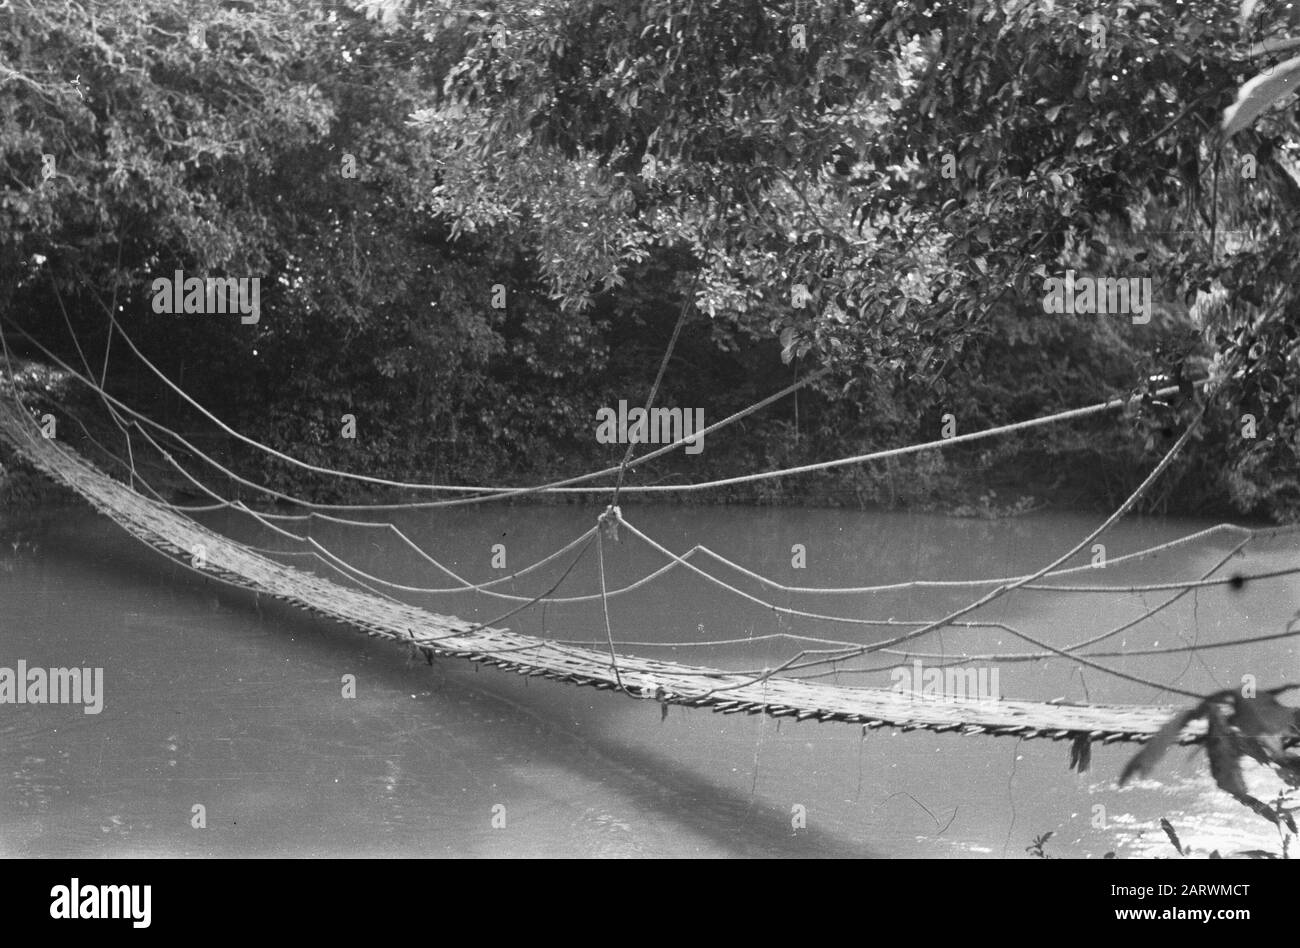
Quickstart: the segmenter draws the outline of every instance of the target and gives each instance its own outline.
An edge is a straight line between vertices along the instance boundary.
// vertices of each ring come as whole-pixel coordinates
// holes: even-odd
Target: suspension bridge
[[[0,436],[36,469],[69,488],[142,542],[178,563],[233,586],[270,596],[377,636],[409,645],[427,654],[465,659],[519,674],[626,693],[632,697],[732,714],[743,713],[900,729],[1109,743],[1144,741],[1167,721],[1175,709],[1157,706],[1090,705],[951,697],[822,683],[778,676],[765,677],[625,655],[613,662],[603,651],[559,643],[432,612],[360,589],[342,586],[314,573],[278,563],[206,527],[113,478],[64,443],[44,437],[35,419],[16,404],[0,402]],[[1180,742],[1193,744],[1204,736],[1203,722],[1186,728]],[[196,565],[196,551],[202,551],[202,565]]]
[[[1138,559],[1222,531],[1245,535],[1200,578],[1137,586],[1053,585],[1042,580],[1091,568],[1064,565],[1125,515],[1166,469],[1194,432],[1194,421],[1127,500],[1093,532],[1032,575],[972,580],[924,580],[851,588],[786,587],[700,546],[678,556],[622,518],[618,494],[692,491],[897,457],[1118,410],[1132,399],[1117,399],[937,441],[696,484],[623,486],[624,472],[682,446],[680,441],[633,459],[631,447],[620,466],[544,485],[511,488],[406,483],[311,465],[254,440],[227,425],[172,381],[140,351],[108,307],[110,328],[149,372],[229,437],[299,469],[389,488],[471,495],[395,504],[318,504],[284,494],[240,477],[174,432],[111,395],[96,378],[78,342],[84,373],[77,371],[6,316],[1,316],[60,369],[95,393],[125,438],[128,461],[103,447],[69,408],[57,406],[81,425],[90,443],[129,472],[129,484],[113,477],[62,438],[49,437],[22,399],[2,326],[0,330],[12,397],[0,397],[0,439],[40,472],[70,489],[141,542],[180,565],[221,583],[273,598],[425,654],[462,659],[526,676],[614,691],[635,699],[721,712],[854,724],[863,727],[1072,741],[1072,758],[1085,759],[1089,743],[1145,742],[1173,717],[1174,707],[970,697],[839,684],[839,674],[882,670],[846,667],[846,661],[872,652],[903,659],[936,659],[948,667],[976,661],[1034,661],[1057,657],[1168,693],[1198,700],[1200,696],[1101,664],[1096,659],[1245,645],[1299,635],[1296,628],[1211,644],[1102,652],[1082,652],[1143,622],[1196,589],[1233,581],[1213,574],[1262,532],[1226,524],[1108,561],[1108,565]],[[785,616],[862,626],[903,627],[895,637],[870,644],[787,633],[764,636],[814,644],[773,668],[738,672],[617,652],[607,603],[676,568],[687,569],[717,587]],[[325,511],[441,508],[546,493],[606,493],[589,482],[617,473],[611,503],[592,528],[548,556],[506,578],[473,584],[430,556],[393,524],[344,519]],[[1110,594],[1165,591],[1172,594],[1131,621],[1064,647],[1052,646],[1004,623],[962,620],[997,598],[1018,589]],[[772,590],[793,594],[865,594],[907,588],[994,587],[958,610],[936,620],[907,621],[826,614],[784,607],[744,591],[690,561],[699,553]],[[404,585],[364,572],[309,535],[294,534],[276,523],[314,518],[355,527],[387,528],[428,564],[452,577],[457,586],[439,589]],[[499,623],[532,605],[598,601],[603,605],[608,649],[514,632]],[[579,558],[593,545],[599,555],[600,594],[553,596],[578,559],[551,589],[534,597],[501,593],[492,587],[535,570],[577,548]],[[946,627],[999,629],[1035,646],[1034,652],[953,656],[916,650],[909,642]],[[667,559],[667,565],[618,590],[606,588],[603,543],[623,529]],[[380,585],[400,593],[440,594],[471,591],[519,604],[503,616],[483,624],[436,613],[379,590]],[[183,506],[167,502],[136,469],[132,429],[214,504]],[[296,514],[260,512],[224,497],[189,472],[150,430],[239,485],[310,512]],[[303,550],[264,550],[235,540],[196,522],[192,513],[228,508],[253,518],[263,527],[310,548]],[[814,380],[811,376],[703,429],[701,436],[732,424]],[[309,556],[343,578],[346,585],[275,558]],[[1179,744],[1203,742],[1207,724],[1196,719],[1181,730]],[[1248,578],[1261,579],[1300,572],[1295,566]],[[1150,394],[1158,399],[1176,393],[1172,386]],[[646,404],[654,402],[664,366]],[[624,648],[658,643],[620,643]]]

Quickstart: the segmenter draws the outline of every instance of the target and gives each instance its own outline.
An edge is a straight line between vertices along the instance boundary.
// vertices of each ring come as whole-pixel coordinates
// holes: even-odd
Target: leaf
[[[1300,757],[1289,754],[1285,754],[1274,758],[1272,761],[1279,775],[1289,786],[1300,787]]]
[[[1300,78],[1300,56],[1289,59],[1272,68],[1270,75],[1261,74],[1248,81],[1239,91],[1236,101],[1224,111],[1222,130],[1226,139],[1251,125],[1260,114],[1296,91]]]
[[[1239,764],[1244,749],[1217,707],[1206,703],[1209,728],[1206,741],[1212,776],[1219,787],[1256,813],[1275,825],[1285,824],[1292,832],[1296,833],[1296,825],[1289,813],[1277,811],[1248,793]]]
[[[1219,787],[1239,799],[1248,794],[1240,768],[1241,751],[1221,712],[1215,706],[1207,705],[1207,716],[1209,727],[1206,739],[1206,747],[1212,776]]]
[[[1081,773],[1085,773],[1089,770],[1091,762],[1091,741],[1087,735],[1078,735],[1071,744],[1070,752],[1069,769]]]
[[[1168,750],[1177,740],[1184,728],[1191,722],[1205,716],[1207,706],[1204,704],[1182,711],[1171,719],[1145,743],[1143,747],[1125,766],[1119,778],[1119,785],[1122,786],[1134,775],[1141,777],[1150,773]]]
[[[1186,854],[1176,833],[1172,825],[1165,817],[1160,818],[1160,825],[1173,845],[1180,855],[1185,856]]]
[[[1232,725],[1251,737],[1282,737],[1288,735],[1295,727],[1295,709],[1282,704],[1269,693],[1264,693],[1252,698],[1238,697],[1235,703],[1235,709],[1230,721]]]

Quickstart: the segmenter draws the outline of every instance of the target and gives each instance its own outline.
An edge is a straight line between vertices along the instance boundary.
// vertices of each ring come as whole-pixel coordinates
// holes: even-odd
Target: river
[[[1175,748],[1151,778],[1117,790],[1114,779],[1137,745],[1095,745],[1089,773],[1070,772],[1065,742],[909,733],[673,708],[662,721],[658,704],[441,659],[431,667],[397,647],[199,576],[165,560],[86,507],[9,518],[0,547],[0,666],[103,668],[104,710],[92,716],[77,706],[0,704],[0,854],[12,856],[646,856],[1023,857],[1036,836],[1050,832],[1046,853],[1063,857],[1176,855],[1158,823],[1164,816],[1197,852],[1279,848],[1276,831],[1213,787],[1204,756]],[[1098,517],[1045,512],[993,521],[914,513],[623,504],[624,516],[675,552],[700,544],[784,584],[825,587],[1031,573],[1089,533]],[[885,632],[783,617],[678,570],[609,603],[616,640],[659,643],[621,650],[717,667],[750,668],[777,663],[798,647],[782,641],[698,648],[688,643],[792,631],[871,642]],[[517,570],[586,530],[599,506],[484,507],[399,515],[400,527],[431,555],[477,582],[495,577],[493,546]],[[1200,590],[1107,644],[1134,648],[1220,641],[1281,631],[1300,607],[1300,580],[1285,577]],[[1160,602],[1168,593],[1106,595],[1017,591],[980,612],[1060,647],[1112,628]],[[1253,673],[1263,686],[1297,677],[1297,646],[1288,639],[1243,647],[1104,660],[1131,674],[1200,693],[1231,686]],[[996,665],[1004,697],[1120,703],[1177,703],[1178,697],[1055,659]],[[712,564],[711,569],[748,592],[806,610],[882,618],[932,618],[973,598],[969,588],[826,598],[773,592]],[[386,532],[314,522],[311,536],[361,569],[410,586],[450,584]],[[1123,585],[1199,576],[1240,539],[1220,533],[1145,560],[1074,574],[1069,581]],[[607,645],[599,602],[529,610],[501,622],[510,629]],[[1109,558],[1210,526],[1190,520],[1134,519],[1104,537]],[[658,555],[627,535],[605,546],[608,584],[618,588],[663,564]],[[1300,541],[1293,535],[1255,540],[1224,571],[1257,572],[1294,565]],[[1030,651],[1004,631],[950,629],[922,641],[928,650]],[[406,597],[446,614],[488,621],[512,607],[508,602],[464,594]],[[211,526],[263,545],[288,546],[231,513],[204,517]],[[594,554],[586,556],[560,589],[572,595],[599,591]],[[498,588],[533,596],[558,579],[563,562]],[[840,677],[840,682],[889,687],[888,672]],[[1276,787],[1267,774],[1250,773],[1251,787]],[[805,547],[806,567],[792,567],[794,545]],[[344,697],[345,676],[355,676],[355,697]]]

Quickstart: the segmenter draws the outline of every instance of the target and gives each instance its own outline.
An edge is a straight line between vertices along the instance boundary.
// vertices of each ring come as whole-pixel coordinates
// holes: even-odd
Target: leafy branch
[[[1125,766],[1119,778],[1121,787],[1131,778],[1148,776],[1171,746],[1176,743],[1189,725],[1204,719],[1207,728],[1205,742],[1212,775],[1217,785],[1247,807],[1280,828],[1284,824],[1293,834],[1298,831],[1291,810],[1270,806],[1248,793],[1242,774],[1242,759],[1248,757],[1272,769],[1292,788],[1300,787],[1300,756],[1288,750],[1288,746],[1300,741],[1300,710],[1283,705],[1276,699],[1277,695],[1299,688],[1300,684],[1287,684],[1250,697],[1233,690],[1220,691],[1208,696],[1192,708],[1181,711],[1168,721]]]

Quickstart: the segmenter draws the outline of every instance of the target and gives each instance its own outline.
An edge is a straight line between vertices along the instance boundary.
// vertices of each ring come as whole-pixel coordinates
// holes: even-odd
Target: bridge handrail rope
[[[309,508],[367,510],[415,509],[459,505],[534,493],[604,493],[609,487],[567,487],[573,483],[617,474],[621,465],[542,485],[526,487],[503,487],[425,484],[390,480],[323,467],[286,455],[231,428],[186,393],[142,354],[114,317],[114,328],[146,367],[173,391],[227,434],[254,448],[300,468],[322,474],[401,489],[484,493],[489,496],[455,500],[363,505],[316,504],[269,491],[269,495]],[[1143,396],[1129,396],[942,439],[787,468],[688,484],[643,485],[624,486],[623,493],[690,492],[836,468],[935,450],[1119,409],[1138,400]],[[682,439],[628,462],[628,470],[692,442],[698,436],[711,434],[827,374],[824,369],[704,429],[701,433]],[[1167,386],[1149,394],[1159,399],[1179,393],[1178,386]],[[40,345],[9,316],[4,317],[25,337]],[[81,380],[93,388],[94,382],[77,373]]]
[[[463,505],[530,495],[536,493],[602,493],[610,489],[606,486],[577,488],[569,485],[618,474],[620,470],[630,469],[675,450],[733,423],[828,374],[828,370],[822,370],[688,437],[684,437],[625,464],[540,485],[521,487],[501,487],[458,485],[443,485],[398,481],[314,465],[278,451],[247,436],[230,427],[185,392],[141,353],[115,317],[111,316],[113,326],[136,356],[166,385],[185,401],[229,435],[254,448],[297,467],[317,473],[376,485],[408,490],[483,494],[484,496],[447,501],[431,501],[386,505],[327,505],[296,501],[302,506],[326,509],[413,509]],[[697,489],[705,485],[635,485],[623,491],[643,493],[663,489]],[[773,472],[765,476],[780,476],[782,472]]]
[[[976,600],[956,610],[944,618],[885,642],[860,647],[845,657],[851,657],[892,647],[939,629],[1014,590],[1058,567],[1086,547],[1126,514],[1172,462],[1191,436],[1204,413],[1203,407],[1175,443],[1139,486],[1110,517],[1068,551],[1029,577],[1010,584],[1003,584]],[[1016,633],[1019,637],[1041,649],[1051,651],[1078,664],[1136,683],[1198,699],[1198,694],[1128,674],[1056,648],[1025,633]],[[755,684],[793,665],[810,652],[804,651],[746,684]],[[734,684],[718,687],[714,692],[743,686]],[[823,659],[822,663],[844,659]]]
[[[311,544],[332,561],[366,579],[400,591],[429,595],[442,595],[474,591],[516,601],[526,601],[529,597],[487,592],[492,586],[507,582],[534,571],[564,554],[589,536],[593,528],[536,562],[509,575],[474,584],[428,554],[395,525],[310,514],[332,522],[354,526],[389,529],[420,557],[462,584],[456,587],[424,587],[392,582],[356,568],[312,538],[301,536],[275,527],[241,502],[224,501],[190,508],[172,504],[173,509],[202,512],[231,506],[260,521],[268,528],[295,541]],[[862,594],[917,588],[969,587],[1012,582],[1021,577],[956,580],[918,580],[858,587],[801,587],[784,585],[750,570],[700,544],[681,556],[673,556],[668,564],[627,585],[608,593],[612,598],[636,590],[687,561],[696,552],[712,557],[718,562],[773,589],[790,593],[817,594]],[[1123,586],[1027,584],[1022,588],[1033,591],[1116,594],[1186,589],[1281,577],[1300,572],[1300,566],[1240,576]],[[1106,560],[1107,567],[1136,558],[1150,556],[1223,530],[1247,534],[1247,540],[1295,532],[1300,526],[1288,526],[1259,531],[1224,523],[1160,544]],[[136,423],[136,427],[184,477],[211,497],[221,498],[187,472]],[[594,601],[599,594],[549,598],[543,601],[560,604]],[[1048,574],[1054,576],[1096,569],[1092,564],[1054,570]],[[320,558],[311,551],[258,550],[273,555],[304,555]],[[836,617],[804,612],[804,617],[835,621]],[[118,459],[99,442],[90,439],[111,458]],[[161,502],[161,496],[149,489]]]
[[[256,519],[268,528],[299,542],[307,542],[317,547],[331,561],[326,564],[334,568],[335,563],[365,579],[402,591],[430,594],[447,594],[465,591],[484,591],[489,587],[525,574],[566,553],[589,535],[590,530],[560,549],[531,565],[508,576],[478,584],[472,584],[428,555],[392,523],[376,524],[364,521],[342,520],[338,518],[326,518],[332,521],[369,527],[386,527],[396,533],[400,539],[433,565],[463,584],[459,587],[440,588],[419,587],[394,583],[361,570],[334,554],[313,538],[300,536],[277,528],[240,503],[226,501],[220,504],[208,505],[197,509],[211,509],[223,506],[234,506]],[[849,589],[831,588],[833,589],[790,587],[782,586],[727,559],[702,546],[698,546],[694,549],[712,556],[720,562],[769,586],[789,591],[834,593],[846,591],[859,592],[871,592],[891,588],[931,585],[966,585],[995,583],[1001,580],[931,581],[920,580],[907,583]],[[1154,589],[1187,588],[1194,583],[1167,583],[1154,586],[1131,587],[1044,587],[1040,585],[1028,585],[1028,589],[1050,588],[1059,591],[1093,591],[1097,592],[1148,591]],[[1234,529],[1252,533],[1228,524],[1224,524],[1143,551],[1112,559],[1111,564],[1137,556],[1159,551],[1220,529]],[[611,597],[635,590],[683,562],[683,558],[673,558],[668,565],[625,587],[609,592]],[[215,498],[221,499],[178,464],[136,422],[135,425],[157,450],[197,487]],[[567,603],[593,601],[599,593],[586,596],[549,598],[546,602]],[[1297,570],[1281,570],[1266,574],[1256,574],[1250,578],[1262,578],[1290,573]],[[529,597],[494,594],[515,601],[530,601]],[[1202,586],[1230,582],[1231,578],[1205,581]],[[1059,574],[1093,567],[1084,566],[1055,571]],[[809,613],[804,617],[832,619],[836,618]],[[117,457],[97,442],[94,442],[111,457]],[[722,583],[723,588],[731,590],[730,586]],[[161,500],[160,496],[150,488],[151,492]],[[906,624],[877,622],[876,624]],[[140,482],[148,486],[142,477]],[[78,420],[84,430],[86,426]],[[302,555],[316,555],[308,552]],[[286,551],[267,551],[277,553]]]
[[[1148,608],[1140,615],[1096,636],[1062,647],[1063,652],[1074,652],[1093,645],[1124,632],[1160,612],[1189,593],[1192,589],[1185,589],[1155,606]],[[962,656],[961,664],[976,660],[995,661],[1009,660],[1016,661],[1042,660],[1057,657],[1055,652],[1041,651],[1030,653],[991,653]],[[623,645],[636,646],[658,645],[671,648],[744,643],[745,639],[732,639],[713,642],[669,643],[635,642],[623,641]],[[946,660],[952,656],[946,653],[937,653],[912,650],[880,649],[882,653],[911,658]],[[1266,641],[1300,635],[1300,628],[1286,632],[1249,639],[1237,639],[1204,647],[1225,647],[1256,641]],[[816,641],[822,644],[835,644],[853,647],[859,644],[840,640],[777,633],[769,637],[783,637]],[[954,626],[970,628],[989,627],[1001,629],[1015,635],[1020,635],[1014,628],[1002,622],[970,623],[953,622]],[[1220,568],[1248,542],[1243,540],[1209,569],[1204,575],[1211,575]],[[1151,650],[1148,654],[1159,654],[1183,651],[1179,646],[1167,646]],[[1089,657],[1115,657],[1111,654],[1089,653]],[[879,671],[897,668],[896,664],[871,669]],[[864,669],[853,669],[855,674]]]
[[[366,579],[402,591],[432,595],[440,595],[468,591],[483,591],[533,571],[567,552],[589,535],[590,530],[529,566],[506,576],[476,584],[465,579],[428,554],[394,524],[352,520],[313,513],[302,518],[318,517],[327,521],[352,526],[389,529],[426,561],[462,584],[458,587],[425,587],[394,583],[360,570],[338,557],[317,541],[264,524],[269,528],[299,542],[311,543],[332,560]],[[702,545],[697,545],[681,557],[674,557],[669,564],[624,587],[610,592],[609,596],[618,596],[636,589],[681,564],[696,552],[709,556],[724,565],[771,588],[785,592],[811,594],[863,594],[915,588],[969,587],[1011,582],[1022,577],[957,580],[918,580],[858,587],[801,587],[784,585],[750,570]],[[1239,581],[1272,578],[1300,572],[1300,566],[1239,577],[1124,586],[1083,586],[1028,584],[1024,589],[1041,591],[1095,593],[1144,592],[1225,584]],[[1108,559],[1106,565],[1110,567],[1127,560],[1150,556],[1220,531],[1244,532],[1248,538],[1280,535],[1298,530],[1300,526],[1278,527],[1258,532],[1226,522],[1152,547]],[[141,432],[179,472],[197,487],[215,498],[220,498],[186,471],[141,428]],[[176,509],[209,510],[230,505],[260,520],[268,514],[258,515],[241,503],[225,501],[217,504]],[[545,601],[559,603],[593,602],[597,594],[587,596],[551,598]],[[1095,569],[1091,564],[1055,570],[1048,574],[1054,576]],[[316,555],[309,552],[265,551],[277,555]],[[496,593],[492,595],[523,602],[527,598]],[[223,472],[235,477],[217,462],[211,461]],[[809,613],[808,618],[835,618]]]
[[[903,582],[854,587],[801,587],[784,585],[747,569],[702,545],[697,545],[686,557],[698,551],[771,588],[786,592],[813,594],[860,594],[915,588],[969,587],[1011,582],[1022,577],[957,580],[911,580]],[[282,515],[264,512],[261,517],[284,520],[320,519],[350,526],[391,530],[418,555],[440,570],[463,583],[466,590],[487,588],[507,581],[527,571],[521,571],[478,584],[471,584],[428,555],[394,525],[334,517],[314,511],[304,515]],[[168,434],[205,462],[242,485],[269,493],[277,499],[307,505],[305,502],[242,478],[205,454],[181,436],[131,408],[107,393],[101,393],[135,418]],[[1274,536],[1300,529],[1296,526],[1273,528],[1266,531],[1253,531],[1231,524],[1220,524],[1196,533],[1109,560],[1107,565],[1154,554],[1200,538],[1216,531],[1244,532],[1256,536]],[[1076,587],[1033,584],[1025,588],[1052,591],[1112,593],[1122,589],[1104,586]],[[96,384],[73,369],[37,341],[31,340],[48,356],[72,376],[93,389]],[[196,507],[173,505],[174,509],[201,511],[223,506],[233,506],[247,510],[242,504],[223,501],[219,504]],[[431,587],[399,587],[408,591],[442,595],[457,590]],[[424,506],[424,504],[371,505],[351,505],[351,509],[388,509]],[[1123,589],[1135,592],[1182,587],[1181,582],[1146,587],[1132,586]],[[1061,575],[1095,568],[1085,565],[1051,571],[1050,575]],[[172,458],[164,452],[166,460],[197,486],[202,486]],[[948,442],[931,442],[896,450],[907,451],[927,447],[941,446]],[[533,569],[570,548],[566,546],[528,569]],[[1074,411],[1088,411],[1119,403],[1113,402]],[[1285,570],[1246,579],[1285,575]],[[997,434],[1001,429],[989,429],[977,435]],[[1172,394],[1173,389],[1161,389],[1158,395]],[[1225,578],[1209,584],[1232,582]],[[24,337],[32,338],[19,327]],[[299,542],[305,539],[292,534]]]
[[[189,404],[228,434],[256,449],[298,467],[318,473],[402,489],[487,493],[488,497],[468,498],[472,503],[533,493],[604,493],[609,487],[571,487],[566,485],[620,473],[691,443],[695,438],[711,434],[827,374],[828,370],[817,372],[769,397],[706,428],[701,432],[650,452],[633,461],[628,457],[618,466],[546,484],[527,487],[502,487],[422,484],[396,481],[322,467],[292,457],[254,440],[231,428],[186,393],[141,353],[114,316],[113,324],[131,350],[156,376]],[[775,470],[687,484],[642,485],[622,486],[622,492],[650,493],[687,492],[736,485],[882,460],[953,446],[1118,409],[1139,400],[1141,395],[1111,399],[1103,402],[942,439]],[[463,500],[385,505],[369,505],[369,509],[402,509],[463,504]],[[1179,386],[1167,386],[1150,394],[1157,399],[1179,393]],[[336,509],[365,509],[346,505],[317,505],[303,502],[302,506],[318,506]]]
[[[943,668],[978,661],[1036,661],[1056,657],[1052,652],[968,654],[959,659],[951,659],[947,653],[935,653],[912,650],[883,649],[882,653],[944,662],[931,667]],[[696,647],[713,647],[730,644],[742,644],[773,639],[781,639],[839,645],[849,649],[855,647],[858,643],[841,640],[786,633],[776,633],[741,639],[698,641],[682,643],[642,642],[619,640],[618,644],[629,647],[668,647],[673,649]],[[1193,646],[1168,646],[1149,649],[1131,649],[1120,652],[1102,653],[1088,653],[1089,657],[1121,657],[1126,655],[1178,653],[1191,650],[1232,647],[1287,638],[1300,635],[1300,628],[1290,631]],[[1063,647],[1062,651],[1071,652],[1084,648],[1127,630],[1162,610],[1203,583],[1195,581],[1179,584],[1180,592],[1135,618],[1093,638]],[[411,591],[426,591],[418,588],[396,584],[360,571],[321,546],[322,551],[344,568],[388,587]],[[531,604],[536,602],[563,603],[592,601],[601,597],[601,593],[586,596],[570,597],[535,597],[513,596],[512,600]],[[611,597],[646,584],[669,568],[681,564],[689,553],[681,557],[674,556],[668,567],[662,568],[629,585],[607,593]],[[569,544],[530,567],[512,574],[518,576],[567,552],[589,537],[597,528],[593,527]],[[1015,633],[1007,624],[996,622],[953,622],[954,626],[966,628],[995,628]],[[1252,537],[1248,535],[1203,576],[1203,580],[1210,576],[1248,543]],[[837,669],[826,674],[859,674],[889,670],[898,666],[892,664],[873,668],[857,668]],[[263,551],[250,546],[255,551],[276,555],[303,555],[321,558],[310,551]],[[448,593],[477,591],[482,587],[470,585],[438,591]],[[921,626],[922,621],[890,620],[879,624]],[[271,524],[263,523],[266,527],[299,540],[316,541],[283,531]],[[557,640],[558,644],[582,644],[577,640]],[[365,589],[378,593],[374,588],[364,583],[358,583]],[[107,455],[117,459],[106,447],[98,445]],[[1131,591],[1132,587],[1117,587],[1115,591]],[[245,508],[245,512],[256,518],[256,513]],[[1209,528],[1200,534],[1208,534],[1217,528]],[[143,429],[142,434],[158,447]],[[214,504],[205,509],[217,508],[225,505]],[[764,606],[773,606],[765,601],[757,600]],[[203,490],[208,490],[204,485],[194,482]],[[141,477],[140,482],[147,487],[147,481]],[[348,579],[354,579],[346,573],[341,573]],[[726,584],[720,584],[723,588],[731,590]],[[700,573],[711,580],[710,574]],[[327,562],[337,572],[342,572]]]
[[[427,561],[460,582],[460,586],[441,589],[413,587],[393,582],[364,571],[335,554],[314,538],[293,533],[272,523],[263,515],[237,501],[229,505],[238,512],[248,515],[269,530],[292,540],[314,546],[318,552],[301,551],[299,555],[310,555],[338,571],[339,567],[364,579],[401,591],[418,592],[426,594],[449,594],[469,592],[481,592],[495,597],[516,601],[532,601],[531,597],[492,592],[488,592],[489,587],[501,584],[532,572],[565,554],[591,536],[597,528],[591,527],[578,537],[534,563],[509,575],[478,584],[471,583],[429,555],[392,523],[378,524],[358,521],[357,525],[389,528]],[[137,429],[175,468],[200,490],[214,497],[220,497],[182,467],[136,422]],[[274,555],[286,555],[287,551],[264,551]]]
[[[222,429],[231,433],[239,440],[283,458],[304,469],[354,480],[359,479],[410,490],[475,491],[486,495],[452,500],[420,501],[384,504],[326,504],[307,501],[246,480],[222,469],[225,473],[243,485],[275,499],[314,511],[327,510],[380,511],[415,509],[429,509],[476,504],[496,500],[505,500],[541,493],[604,493],[609,487],[574,488],[567,486],[617,474],[617,466],[530,487],[473,487],[388,481],[312,465],[279,453],[231,429],[192,399],[142,356],[139,356],[151,370]],[[698,433],[661,447],[629,462],[628,469],[634,468],[735,423],[826,375],[830,370],[822,369],[708,426]],[[96,383],[79,373],[37,340],[9,316],[0,314],[0,319],[8,323],[72,377],[94,389]],[[189,451],[214,466],[218,465],[181,436],[105,393],[115,406],[185,445]],[[623,489],[626,491],[647,492],[667,485],[640,485]],[[135,353],[139,353],[115,319],[112,323]],[[303,519],[324,514],[313,513],[306,515],[274,515],[281,519]]]

